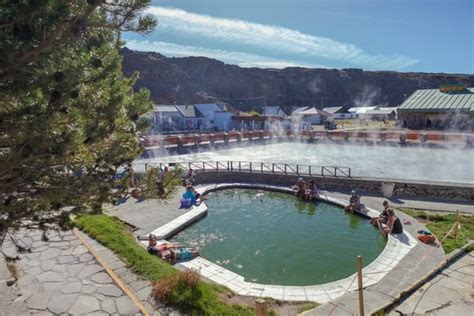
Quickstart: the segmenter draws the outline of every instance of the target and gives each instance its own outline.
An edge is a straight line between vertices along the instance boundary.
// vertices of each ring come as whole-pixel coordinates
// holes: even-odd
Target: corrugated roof
[[[370,110],[373,110],[377,108],[376,106],[372,106],[368,107],[353,107],[348,110],[349,112],[359,114],[363,114]]]
[[[153,109],[154,112],[178,112],[178,110],[175,105],[155,105]]]
[[[310,108],[309,108],[303,111],[298,112],[297,114],[300,115],[322,115],[323,113],[322,111],[317,109],[314,107]]]
[[[224,106],[221,104],[211,103],[207,103],[209,104],[196,104],[194,105],[195,109],[199,112],[204,116],[209,117],[213,116],[215,112],[220,112],[224,110]]]
[[[439,89],[425,89],[416,91],[408,98],[403,103],[398,109],[398,112],[450,112],[455,111],[472,112],[474,108],[474,88],[467,88],[464,92],[448,93],[439,92]]]
[[[366,112],[365,113],[365,114],[370,115],[389,115],[395,112],[396,114],[396,112],[395,108],[381,108],[379,109],[370,110]]]

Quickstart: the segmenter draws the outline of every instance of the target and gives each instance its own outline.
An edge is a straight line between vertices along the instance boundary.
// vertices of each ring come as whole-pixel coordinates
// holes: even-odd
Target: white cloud
[[[147,12],[156,16],[159,21],[159,28],[177,34],[197,36],[218,41],[275,51],[290,54],[298,54],[307,59],[313,57],[341,61],[369,69],[385,69],[398,70],[416,64],[419,60],[396,54],[390,56],[369,54],[357,46],[327,38],[310,35],[294,30],[277,26],[254,23],[242,20],[221,18],[192,13],[179,9],[153,6],[148,8]]]
[[[328,68],[323,66],[314,64],[304,64],[288,60],[275,59],[257,55],[239,52],[231,51],[210,49],[199,47],[185,45],[181,45],[159,41],[143,41],[131,40],[126,42],[125,46],[131,49],[141,51],[151,51],[158,52],[164,55],[176,57],[193,56],[203,56],[216,59],[227,63],[234,64],[244,67],[277,68],[293,67],[322,68]]]

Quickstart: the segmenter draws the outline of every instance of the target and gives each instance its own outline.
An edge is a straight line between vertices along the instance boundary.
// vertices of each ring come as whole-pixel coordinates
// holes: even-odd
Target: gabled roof
[[[464,91],[448,93],[442,92],[438,89],[427,89],[417,90],[408,98],[401,105],[398,110],[400,112],[455,112],[453,111],[474,112],[474,88],[466,88]]]
[[[184,117],[189,118],[193,118],[197,117],[197,111],[195,111],[195,107],[192,105],[177,105],[176,108],[181,112]]]
[[[292,112],[293,116],[295,114],[297,114],[310,108],[306,106],[304,107],[299,107]]]
[[[340,106],[336,107],[327,107],[323,108],[323,112],[324,111],[331,114],[342,113],[348,113],[348,112],[343,106]]]
[[[263,115],[268,116],[275,116],[279,115],[279,112],[282,112],[283,115],[286,115],[286,113],[282,110],[280,106],[267,106],[264,108],[264,112]]]
[[[220,112],[224,111],[224,104],[208,103],[206,104],[196,104],[194,105],[195,109],[196,110],[203,116],[211,116],[216,112]]]
[[[321,110],[316,109],[315,107],[313,107],[306,109],[306,110],[295,113],[298,115],[323,115],[327,113]]]

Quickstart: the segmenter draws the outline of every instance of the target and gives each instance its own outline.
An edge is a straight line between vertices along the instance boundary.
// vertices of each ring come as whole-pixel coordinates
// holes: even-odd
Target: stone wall
[[[474,185],[464,184],[460,185],[447,183],[403,181],[387,179],[385,182],[391,182],[395,184],[394,192],[394,196],[413,197],[411,196],[434,198],[451,199],[474,200]],[[230,172],[224,171],[220,172],[210,171],[196,173],[196,179],[198,183],[256,183],[283,186],[291,186],[296,182],[299,176],[293,175],[261,173],[237,172],[236,171]],[[369,192],[381,192],[382,183],[380,179],[366,178],[340,178],[330,177],[315,176],[311,177],[304,177],[305,180],[314,179],[319,189],[326,190],[349,191],[355,188],[362,191]]]

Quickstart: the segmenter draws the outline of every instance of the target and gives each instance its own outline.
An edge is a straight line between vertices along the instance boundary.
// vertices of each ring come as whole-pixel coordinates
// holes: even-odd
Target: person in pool
[[[318,189],[314,181],[315,180],[310,180],[307,185],[305,196],[305,199],[309,201],[314,201],[318,199],[319,193]]]
[[[306,191],[306,183],[303,178],[299,178],[295,185],[293,186],[294,194],[298,197],[304,198]]]
[[[389,204],[387,200],[384,200],[383,203],[383,210],[379,217],[375,217],[370,220],[370,223],[377,226],[379,222],[383,224],[386,224],[389,216],[388,214]]]
[[[360,195],[358,195],[356,190],[354,188],[351,192],[350,203],[345,208],[345,210],[351,213],[361,210],[362,206],[361,202],[360,201]]]

